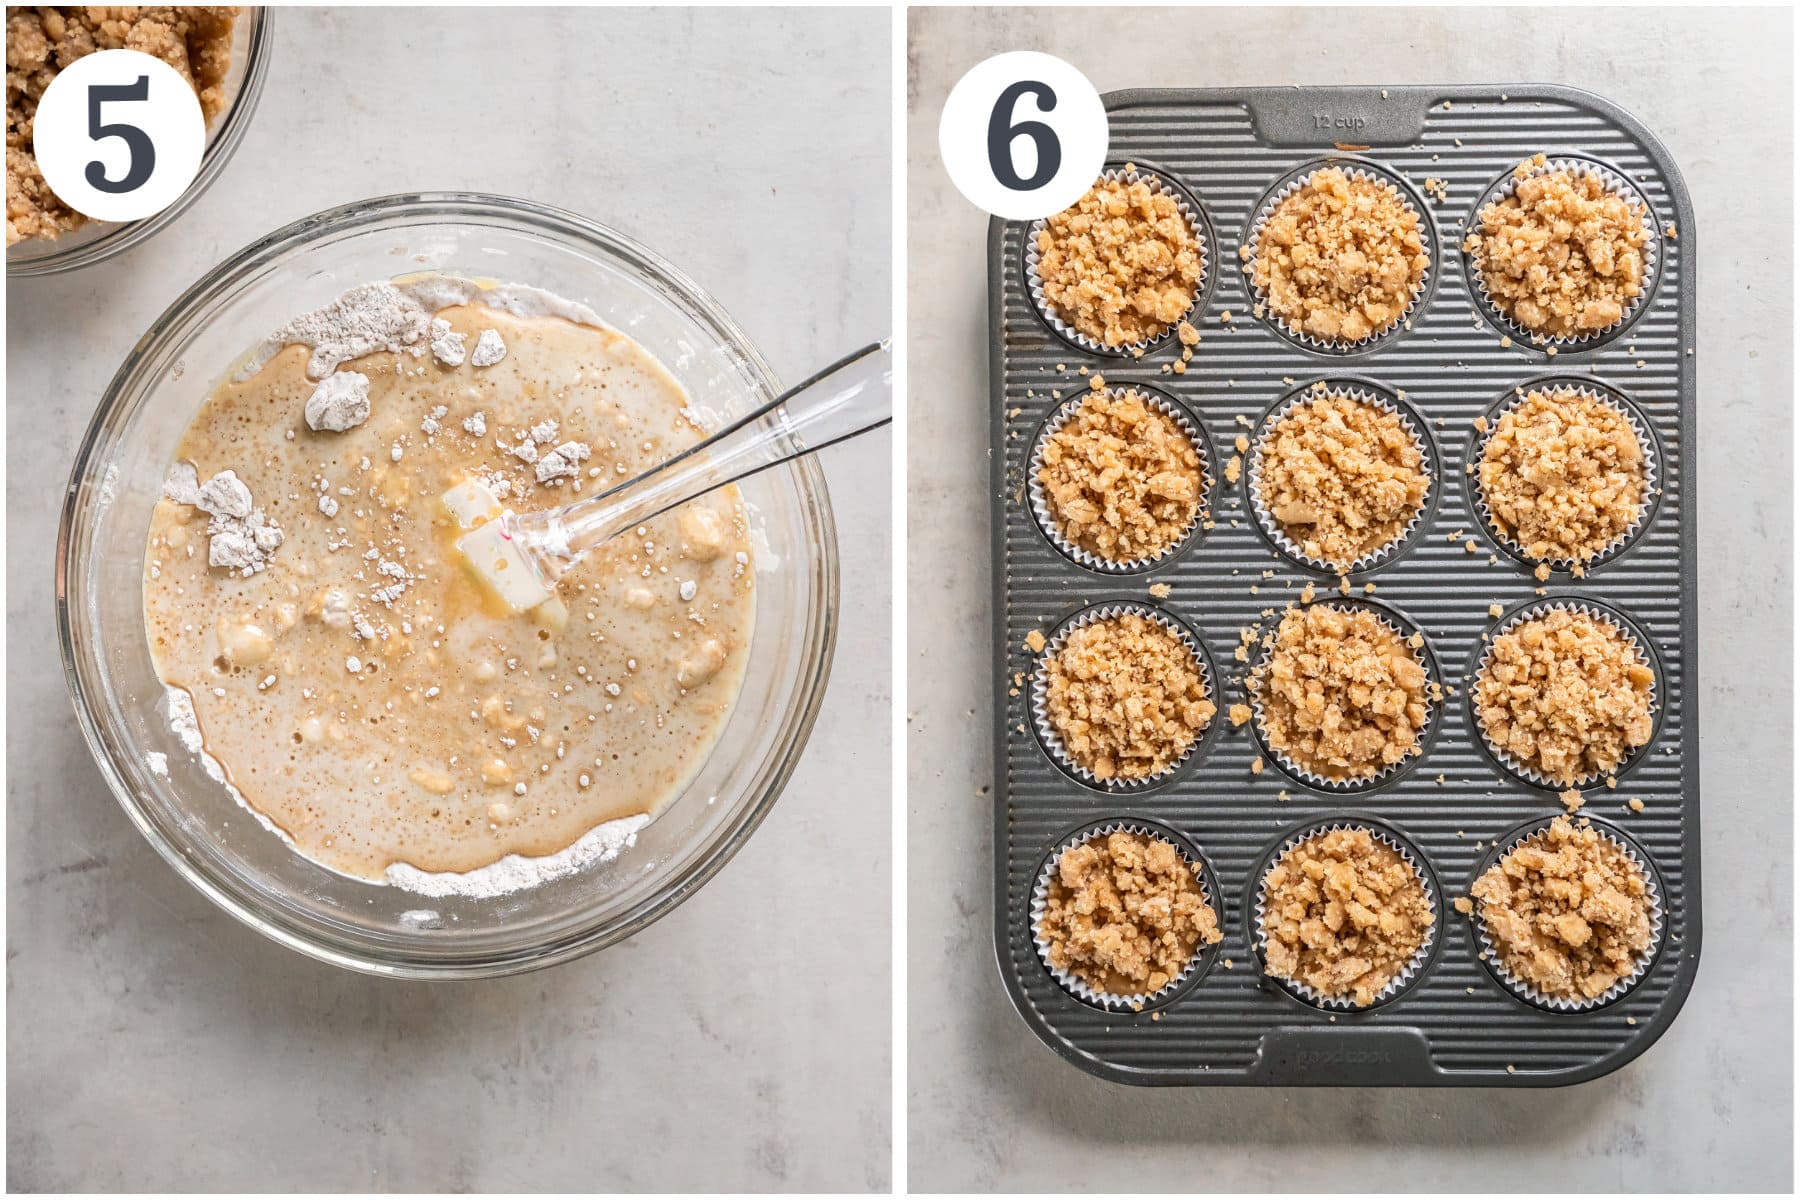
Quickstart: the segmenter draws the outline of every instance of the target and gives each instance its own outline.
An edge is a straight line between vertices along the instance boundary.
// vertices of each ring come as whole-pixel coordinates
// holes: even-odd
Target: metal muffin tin
[[[1668,151],[1635,119],[1601,97],[1556,85],[1145,90],[1109,94],[1110,158],[1162,173],[1197,199],[1216,238],[1199,344],[1184,375],[1162,374],[1181,346],[1167,338],[1138,360],[1084,352],[1052,332],[1025,289],[1025,222],[993,221],[989,241],[995,721],[995,939],[1000,974],[1021,1015],[1044,1042],[1084,1070],[1121,1083],[1172,1085],[1548,1086],[1600,1077],[1642,1053],[1672,1022],[1692,983],[1700,951],[1698,728],[1691,678],[1697,626],[1694,510],[1686,495],[1695,449],[1695,227],[1690,199]],[[1350,578],[1354,597],[1370,599],[1422,628],[1447,685],[1425,752],[1405,771],[1352,795],[1310,790],[1270,759],[1259,776],[1249,768],[1262,751],[1251,726],[1229,727],[1228,707],[1246,701],[1238,630],[1270,622],[1311,581],[1321,601],[1338,598],[1337,579],[1278,554],[1259,529],[1244,486],[1223,477],[1235,438],[1296,388],[1321,379],[1363,380],[1400,393],[1422,418],[1439,469],[1422,531],[1399,553]],[[1515,997],[1479,959],[1471,919],[1454,912],[1498,840],[1565,811],[1557,797],[1502,770],[1483,746],[1465,695],[1488,631],[1543,598],[1593,601],[1624,613],[1651,643],[1660,703],[1654,740],[1608,787],[1588,789],[1582,814],[1624,832],[1649,858],[1666,909],[1661,943],[1644,977],[1621,998],[1583,1013],[1552,1012]],[[1654,290],[1622,331],[1555,353],[1513,338],[1473,293],[1460,243],[1481,199],[1519,162],[1536,153],[1589,156],[1626,177],[1651,205],[1660,232]],[[1422,195],[1432,251],[1431,284],[1406,329],[1351,354],[1313,352],[1256,317],[1237,253],[1263,195],[1302,164],[1341,156],[1386,168]],[[1659,493],[1632,543],[1578,580],[1560,571],[1543,584],[1485,528],[1464,469],[1480,436],[1472,423],[1519,387],[1561,376],[1620,391],[1648,423],[1657,445]],[[1391,1001],[1354,1013],[1313,1006],[1261,975],[1248,919],[1266,856],[1296,827],[1343,817],[1384,823],[1411,841],[1442,894],[1437,943],[1419,978]],[[1033,944],[1028,905],[1044,858],[1071,829],[1116,819],[1160,822],[1188,838],[1210,866],[1223,940],[1191,983],[1140,1012],[1108,1011],[1077,998],[1050,977]],[[1026,499],[1026,463],[1045,416],[1089,382],[1081,367],[1113,384],[1145,383],[1174,396],[1204,424],[1213,452],[1212,526],[1145,572],[1107,574],[1074,563],[1047,540]],[[1161,605],[1198,633],[1215,666],[1216,728],[1168,783],[1122,795],[1087,786],[1055,766],[1032,731],[1030,632],[1049,634],[1076,610],[1114,600]],[[1444,201],[1424,186],[1428,177],[1448,183]]]

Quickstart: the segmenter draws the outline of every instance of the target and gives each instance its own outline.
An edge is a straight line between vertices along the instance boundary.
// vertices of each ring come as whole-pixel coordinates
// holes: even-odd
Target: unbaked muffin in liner
[[[1047,905],[1049,885],[1065,850],[1117,832],[1131,833],[1172,844],[1184,862],[1193,868],[1204,900],[1212,909],[1222,932],[1226,921],[1219,889],[1207,863],[1187,840],[1166,829],[1127,817],[1089,825],[1063,838],[1049,854],[1039,872],[1033,888],[1029,908],[1030,932],[1039,958],[1048,973],[1064,990],[1085,1003],[1113,1011],[1139,1011],[1163,1005],[1204,974],[1211,964],[1221,943],[1198,943],[1186,967],[1161,988],[1149,993],[1123,995],[1099,991],[1075,974],[1057,968],[1051,964],[1048,947],[1038,930]]]
[[[1433,447],[1420,421],[1406,404],[1357,382],[1327,380],[1323,390],[1309,384],[1295,391],[1264,417],[1250,450],[1245,474],[1248,503],[1265,535],[1284,555],[1304,566],[1333,575],[1354,574],[1370,570],[1397,557],[1410,543],[1435,503],[1439,474]],[[1272,433],[1283,420],[1322,397],[1340,395],[1396,416],[1420,453],[1422,469],[1427,477],[1427,492],[1407,525],[1396,537],[1356,558],[1347,566],[1338,566],[1309,554],[1286,531],[1267,508],[1260,493],[1265,454]]]
[[[1518,998],[1536,1007],[1559,1013],[1585,1012],[1610,1005],[1631,991],[1642,979],[1659,956],[1664,936],[1665,916],[1661,883],[1648,858],[1632,840],[1598,819],[1571,817],[1571,821],[1584,818],[1602,838],[1623,851],[1644,879],[1649,906],[1650,942],[1632,973],[1615,982],[1607,991],[1591,999],[1547,995],[1509,972],[1481,916],[1480,901],[1472,896],[1473,883],[1513,851],[1546,832],[1553,819],[1534,822],[1501,839],[1478,865],[1470,882],[1472,910],[1467,916],[1482,963],[1500,984]]]
[[[1597,161],[1585,158],[1568,156],[1548,159],[1540,166],[1534,166],[1521,177],[1511,168],[1483,193],[1463,226],[1464,237],[1481,234],[1481,213],[1488,205],[1512,196],[1521,180],[1561,171],[1598,178],[1608,190],[1641,207],[1641,219],[1649,237],[1644,246],[1639,294],[1622,307],[1621,317],[1609,326],[1577,335],[1545,335],[1525,327],[1504,310],[1491,296],[1477,252],[1462,251],[1470,291],[1489,318],[1516,342],[1536,346],[1554,346],[1560,349],[1584,349],[1614,336],[1631,323],[1642,310],[1654,288],[1659,267],[1660,230],[1656,222],[1655,210],[1639,188],[1621,173]]]
[[[1533,602],[1502,618],[1490,629],[1465,690],[1471,724],[1485,749],[1502,768],[1529,786],[1554,792],[1585,791],[1622,774],[1638,762],[1656,740],[1654,725],[1651,738],[1643,745],[1633,749],[1609,771],[1597,771],[1568,782],[1551,779],[1495,744],[1480,720],[1478,709],[1478,684],[1491,662],[1495,640],[1530,620],[1556,611],[1584,615],[1618,632],[1653,673],[1649,701],[1653,722],[1659,723],[1659,695],[1662,673],[1659,661],[1635,627],[1620,615],[1589,602],[1576,599],[1550,599]]]
[[[1128,163],[1105,168],[1095,181],[1114,180],[1129,183],[1141,180],[1172,199],[1187,219],[1195,237],[1200,261],[1200,276],[1195,285],[1192,301],[1183,316],[1152,338],[1114,346],[1088,336],[1062,320],[1044,294],[1039,268],[1038,238],[1049,218],[1041,218],[1029,224],[1024,241],[1024,273],[1026,287],[1040,316],[1061,338],[1092,354],[1131,358],[1138,358],[1171,339],[1183,321],[1197,324],[1212,279],[1214,254],[1209,224],[1197,200],[1159,169]]]
[[[1210,446],[1200,426],[1184,407],[1152,386],[1128,382],[1105,386],[1104,394],[1115,397],[1131,391],[1142,397],[1148,407],[1168,418],[1185,434],[1199,456],[1200,494],[1193,518],[1177,538],[1154,554],[1124,561],[1113,561],[1068,541],[1039,479],[1044,448],[1049,439],[1067,423],[1096,392],[1090,388],[1060,404],[1039,430],[1027,466],[1027,498],[1040,530],[1057,550],[1086,569],[1107,574],[1129,574],[1147,570],[1174,557],[1189,541],[1207,515],[1215,483]]]
[[[1129,794],[1154,789],[1174,777],[1196,754],[1218,728],[1223,710],[1210,660],[1197,636],[1181,621],[1152,605],[1130,601],[1114,601],[1098,604],[1075,614],[1054,631],[1038,658],[1031,680],[1031,707],[1038,740],[1052,762],[1079,783],[1114,794]],[[1093,623],[1131,613],[1153,621],[1176,636],[1191,653],[1205,696],[1215,707],[1215,712],[1205,729],[1199,731],[1188,747],[1161,772],[1138,779],[1113,778],[1104,781],[1074,761],[1050,720],[1047,709],[1048,663],[1061,651],[1072,633]]]
[[[1347,355],[1363,351],[1407,328],[1430,291],[1438,262],[1435,230],[1424,205],[1402,180],[1375,164],[1352,159],[1330,159],[1311,162],[1283,180],[1263,198],[1253,216],[1243,243],[1249,254],[1241,260],[1245,286],[1257,318],[1289,340],[1320,354]],[[1266,292],[1253,282],[1253,267],[1259,251],[1263,227],[1283,201],[1302,190],[1317,172],[1335,167],[1349,177],[1376,183],[1395,195],[1417,219],[1427,265],[1406,307],[1391,324],[1356,340],[1325,340],[1305,332],[1273,312]]]
[[[1425,671],[1425,718],[1412,750],[1400,761],[1386,765],[1373,774],[1343,781],[1320,775],[1275,748],[1267,730],[1267,715],[1258,682],[1266,671],[1274,650],[1261,645],[1244,682],[1253,716],[1253,725],[1258,745],[1285,773],[1308,788],[1339,795],[1372,790],[1393,780],[1413,766],[1424,753],[1437,723],[1440,701],[1434,694],[1434,684],[1441,688],[1441,676],[1423,631],[1385,608],[1361,598],[1319,599],[1306,607],[1321,607],[1345,610],[1358,608],[1373,612],[1384,626],[1394,632],[1414,653]],[[1276,614],[1264,636],[1272,637],[1286,611]],[[1422,641],[1415,647],[1409,640],[1416,634]]]
[[[1636,540],[1655,508],[1659,479],[1659,461],[1655,439],[1635,407],[1610,388],[1581,379],[1549,379],[1521,385],[1504,401],[1487,412],[1488,429],[1477,434],[1471,446],[1469,462],[1476,469],[1469,477],[1470,500],[1492,538],[1512,557],[1534,565],[1545,563],[1554,571],[1567,573],[1578,567],[1588,572],[1619,556]],[[1498,428],[1501,417],[1524,403],[1531,393],[1573,393],[1614,410],[1625,419],[1637,439],[1644,466],[1644,489],[1635,521],[1597,553],[1584,561],[1573,558],[1540,559],[1530,556],[1525,548],[1504,532],[1489,505],[1481,478],[1481,467],[1488,444]]]
[[[1329,1011],[1365,1011],[1392,1000],[1416,980],[1428,964],[1439,941],[1444,915],[1440,895],[1431,875],[1412,846],[1373,822],[1346,818],[1328,820],[1299,829],[1283,838],[1275,849],[1263,858],[1251,906],[1250,937],[1264,974],[1301,1001]],[[1379,990],[1368,1005],[1357,1005],[1352,999],[1327,995],[1307,984],[1271,973],[1267,966],[1267,947],[1264,929],[1267,876],[1291,849],[1313,838],[1335,831],[1360,829],[1369,833],[1377,842],[1395,851],[1413,872],[1423,891],[1434,918],[1428,933],[1415,952],[1390,981]]]

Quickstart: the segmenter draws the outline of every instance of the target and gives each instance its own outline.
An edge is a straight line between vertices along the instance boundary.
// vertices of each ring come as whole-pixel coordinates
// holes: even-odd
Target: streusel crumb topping
[[[1151,778],[1179,761],[1217,713],[1194,655],[1180,638],[1157,621],[1129,612],[1095,621],[1071,632],[1047,662],[1046,705],[1048,720],[1071,761],[1101,780]]]
[[[171,65],[195,88],[208,124],[223,110],[227,98],[224,91],[237,8],[186,6],[144,7],[8,7],[6,20],[7,164],[7,246],[28,238],[55,238],[86,223],[87,218],[69,208],[48,188],[39,171],[31,143],[38,102],[56,74],[75,61],[98,50],[129,49],[147,53]]]
[[[1420,217],[1393,186],[1332,167],[1315,171],[1297,190],[1280,201],[1261,227],[1254,259],[1246,245],[1240,251],[1254,287],[1260,292],[1269,311],[1289,327],[1323,341],[1349,343],[1380,333],[1398,324],[1422,286],[1429,262]]]
[[[1614,772],[1636,748],[1650,741],[1653,723],[1651,703],[1655,674],[1638,649],[1616,625],[1588,614],[1558,609],[1530,619],[1495,637],[1475,684],[1475,708],[1482,731],[1497,749],[1560,786]]]
[[[1207,903],[1197,872],[1169,841],[1119,830],[1064,850],[1048,883],[1045,907],[1036,928],[1052,966],[1077,977],[1099,991],[1115,995],[1147,995],[1160,990],[1185,970],[1198,948],[1223,940],[1214,909]]]
[[[1045,440],[1037,478],[1062,537],[1109,562],[1127,562],[1152,557],[1175,545],[1188,533],[1200,510],[1204,485],[1199,452],[1188,435],[1169,416],[1150,406],[1139,392],[1128,390],[1091,392],[1072,415]]]
[[[1249,682],[1261,703],[1261,727],[1271,749],[1312,774],[1338,781],[1366,779],[1407,758],[1418,748],[1433,696],[1420,654],[1373,611],[1321,604],[1289,610],[1268,640],[1268,659],[1253,672]]]
[[[1262,924],[1266,969],[1275,976],[1306,985],[1324,996],[1367,1006],[1401,973],[1428,938],[1436,917],[1417,872],[1392,848],[1362,828],[1330,830],[1311,836],[1286,851],[1264,877]]]
[[[1642,204],[1615,193],[1598,176],[1564,170],[1533,174],[1547,160],[1542,153],[1516,167],[1514,192],[1482,208],[1478,227],[1465,238],[1462,249],[1473,256],[1489,295],[1500,309],[1528,331],[1548,337],[1581,336],[1608,328],[1622,319],[1627,306],[1642,293],[1646,246],[1651,240]]]
[[[1202,249],[1191,223],[1171,197],[1140,177],[1130,182],[1108,177],[1097,182],[1074,206],[1048,219],[1036,238],[1043,295],[1058,317],[1082,334],[1111,347],[1153,339],[1180,322],[1194,302],[1203,271]]]
[[[1478,482],[1501,535],[1535,560],[1588,562],[1635,525],[1646,497],[1646,465],[1640,442],[1624,414],[1616,406],[1568,388],[1535,392],[1502,414],[1482,453]]]
[[[1430,482],[1420,445],[1396,413],[1340,393],[1317,393],[1276,422],[1258,448],[1257,497],[1285,534],[1309,556],[1341,570],[1401,537],[1424,505]]]
[[[1649,885],[1641,868],[1615,843],[1602,835],[1587,821],[1558,816],[1547,829],[1509,852],[1477,880],[1470,892],[1479,905],[1479,917],[1507,972],[1548,998],[1595,999],[1635,971],[1653,943]]]

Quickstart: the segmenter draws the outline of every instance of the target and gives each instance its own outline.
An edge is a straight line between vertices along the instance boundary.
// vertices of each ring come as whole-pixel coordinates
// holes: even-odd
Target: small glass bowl
[[[88,266],[111,257],[143,241],[171,223],[219,177],[242,140],[261,95],[267,71],[270,37],[268,10],[263,7],[245,7],[233,26],[231,59],[224,84],[228,101],[208,128],[208,140],[199,171],[187,189],[171,206],[144,220],[123,223],[91,221],[54,239],[27,238],[6,249],[7,277],[25,277],[51,274]]]
[[[270,331],[361,283],[427,271],[528,284],[583,303],[661,360],[700,410],[736,416],[770,401],[782,390],[755,348],[716,303],[676,269],[623,236],[569,212],[498,196],[437,193],[390,196],[328,210],[278,230],[205,274],[154,323],[116,373],[80,448],[65,500],[57,557],[57,612],[63,659],[79,720],[104,776],[131,819],[180,874],[226,910],[267,936],[324,961],[372,973],[409,978],[470,978],[515,973],[570,959],[630,935],[667,912],[718,871],[766,815],[797,762],[821,704],[835,638],[839,597],[836,537],[823,475],[811,457],[759,474],[740,485],[768,540],[757,556],[755,625],[745,679],[721,738],[688,787],[615,860],[499,898],[430,897],[337,874],[298,854],[215,783],[169,729],[144,627],[143,578],[149,519],[180,436],[215,382],[228,376]],[[167,754],[166,778],[146,764],[150,752]]]

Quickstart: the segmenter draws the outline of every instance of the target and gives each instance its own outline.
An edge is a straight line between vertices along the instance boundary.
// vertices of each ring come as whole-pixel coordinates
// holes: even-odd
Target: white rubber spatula
[[[549,600],[558,578],[595,547],[691,500],[736,481],[887,424],[891,419],[891,346],[885,341],[862,349],[651,470],[605,492],[565,506],[520,514],[504,508],[492,491],[479,481],[464,482],[444,493],[442,502],[466,532],[455,543],[475,574],[513,611],[527,611]]]

